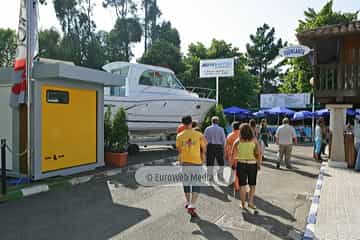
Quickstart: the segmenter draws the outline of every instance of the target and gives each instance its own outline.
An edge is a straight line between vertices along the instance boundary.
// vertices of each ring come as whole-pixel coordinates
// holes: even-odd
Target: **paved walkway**
[[[317,220],[315,227],[315,235],[316,239],[337,240],[355,240],[360,239],[360,173],[347,169],[339,169],[327,167],[325,169],[323,186],[321,192]]]
[[[140,186],[135,182],[134,173],[121,174],[104,179],[95,179],[87,183],[69,188],[62,188],[32,196],[16,201],[12,201],[0,204],[0,217],[1,240],[44,239],[90,239],[98,240],[107,239],[162,239],[191,240],[206,239],[210,240],[227,239],[265,240],[280,239],[301,239],[311,202],[310,197],[314,191],[319,168],[319,163],[302,158],[293,158],[294,170],[276,169],[275,165],[276,153],[267,152],[267,159],[259,175],[259,181],[255,202],[259,209],[259,215],[254,215],[240,210],[238,196],[234,199],[232,189],[227,187],[212,187],[204,188],[198,202],[198,209],[201,219],[192,223],[183,206],[184,202],[182,187],[158,187],[148,188]]]

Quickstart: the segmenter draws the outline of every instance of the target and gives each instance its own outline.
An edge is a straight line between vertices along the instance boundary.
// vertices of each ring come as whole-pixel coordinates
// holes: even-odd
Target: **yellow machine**
[[[60,87],[45,85],[41,87],[41,102],[42,110],[41,123],[42,133],[42,154],[41,169],[42,173],[89,164],[97,162],[97,90],[91,90]]]

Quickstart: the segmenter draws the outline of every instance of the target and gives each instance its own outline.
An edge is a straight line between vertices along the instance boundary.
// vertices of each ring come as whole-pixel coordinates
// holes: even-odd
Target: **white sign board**
[[[200,62],[200,78],[206,78],[227,77],[233,77],[234,75],[234,58],[230,58],[226,59],[222,59],[202,60]]]
[[[283,107],[290,108],[306,108],[309,103],[310,105],[311,98],[311,94],[309,93],[301,93],[299,94],[261,94],[260,99],[260,107],[263,108]]]
[[[311,51],[309,47],[300,45],[295,45],[297,46],[291,46],[280,49],[279,54],[279,55],[284,57],[287,58],[294,58],[301,57],[305,56],[311,52],[309,51]]]

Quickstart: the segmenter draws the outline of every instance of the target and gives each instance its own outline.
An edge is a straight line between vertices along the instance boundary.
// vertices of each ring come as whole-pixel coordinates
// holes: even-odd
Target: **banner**
[[[13,80],[14,84],[11,89],[10,102],[10,106],[14,108],[19,106],[21,104],[26,102],[26,90],[27,86],[26,79],[27,37],[30,37],[31,53],[30,59],[32,59],[37,55],[38,51],[38,4],[37,0],[20,0],[20,10],[18,31],[17,38],[17,47],[14,68]],[[31,14],[31,21],[28,21],[27,14],[26,1],[30,1],[31,11],[28,13]],[[27,36],[27,24],[29,24],[31,36]]]
[[[296,109],[297,108],[301,109],[303,108],[307,108],[307,105],[310,104],[311,100],[311,94],[309,93],[302,93],[298,94],[261,94],[260,99],[260,107],[263,108],[283,107]]]

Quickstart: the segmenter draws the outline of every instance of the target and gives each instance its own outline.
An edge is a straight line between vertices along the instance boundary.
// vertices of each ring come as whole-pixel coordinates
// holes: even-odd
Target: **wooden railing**
[[[320,64],[315,66],[315,90],[315,94],[319,96],[328,97],[355,96],[360,90],[360,64]]]

